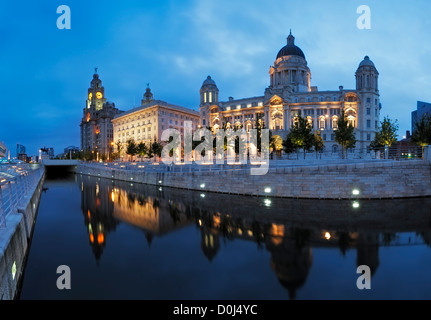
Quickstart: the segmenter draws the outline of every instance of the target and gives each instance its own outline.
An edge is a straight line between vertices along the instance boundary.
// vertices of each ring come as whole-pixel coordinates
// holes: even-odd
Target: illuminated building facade
[[[107,157],[112,152],[113,132],[113,127],[111,121],[116,115],[122,112],[115,107],[115,104],[106,100],[103,86],[96,69],[89,89],[85,107],[83,110],[83,117],[80,124],[81,150],[86,151],[91,151],[98,154],[98,155]]]
[[[303,51],[295,45],[295,39],[291,33],[287,39],[287,45],[280,49],[273,66],[269,69],[270,85],[264,90],[264,95],[249,98],[237,99],[230,97],[228,101],[219,101],[219,90],[215,82],[209,75],[200,88],[200,125],[216,129],[226,127],[241,127],[247,130],[255,128],[257,119],[263,119],[266,128],[272,130],[273,135],[279,135],[284,138],[288,130],[292,128],[299,114],[307,119],[313,129],[319,131],[325,143],[326,150],[336,152],[342,148],[335,141],[334,131],[337,130],[337,122],[343,111],[347,117],[350,125],[355,127],[355,132],[357,141],[356,148],[366,150],[378,130],[381,105],[378,84],[379,74],[374,64],[367,55],[360,63],[355,73],[356,83],[355,89],[346,89],[341,85],[338,90],[328,91],[319,91],[317,87],[311,85],[311,72]]]
[[[184,122],[189,121],[192,123],[192,130],[197,129],[200,120],[198,111],[175,105],[159,100],[154,100],[150,88],[147,88],[140,106],[125,112],[117,115],[112,121],[113,127],[113,137],[116,151],[118,140],[124,146],[127,141],[132,139],[137,143],[142,142],[148,144],[156,140],[160,142],[162,133],[165,130],[171,128],[178,130],[181,134],[183,140],[184,128]]]

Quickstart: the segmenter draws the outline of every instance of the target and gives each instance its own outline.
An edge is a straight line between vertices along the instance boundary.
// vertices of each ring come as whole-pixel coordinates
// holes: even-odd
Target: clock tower
[[[88,90],[88,98],[86,102],[87,108],[88,109],[92,109],[98,111],[102,109],[105,102],[106,102],[106,98],[104,96],[104,88],[97,72],[97,68],[95,68],[95,72],[92,79],[90,87]]]
[[[83,110],[83,117],[80,124],[81,142],[81,151],[91,152],[94,156],[94,160],[101,160],[108,159],[113,150],[113,129],[111,121],[117,114],[122,113],[115,106],[115,104],[106,100],[104,88],[97,72],[97,67],[92,80],[88,89],[87,97],[85,107]]]

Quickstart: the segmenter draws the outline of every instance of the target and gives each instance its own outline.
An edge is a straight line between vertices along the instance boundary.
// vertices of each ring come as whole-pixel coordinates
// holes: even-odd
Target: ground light
[[[266,187],[264,190],[265,193],[271,193],[272,189],[270,187]]]
[[[353,189],[352,194],[355,195],[359,195],[360,193],[361,192],[357,189]]]

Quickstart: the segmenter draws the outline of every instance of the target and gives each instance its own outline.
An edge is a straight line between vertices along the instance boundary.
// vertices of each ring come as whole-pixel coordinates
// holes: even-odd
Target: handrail
[[[7,178],[0,179],[0,228],[6,227],[6,218],[12,213],[17,211],[17,210],[22,204],[25,197],[30,196],[32,191],[36,187],[44,173],[44,169],[42,168],[33,169],[27,168],[19,168],[23,169],[17,172],[16,176],[6,179]],[[6,171],[6,168],[1,168],[0,172]]]

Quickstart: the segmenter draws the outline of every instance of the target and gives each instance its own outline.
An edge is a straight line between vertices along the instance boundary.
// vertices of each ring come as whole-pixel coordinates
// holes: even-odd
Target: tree
[[[314,149],[316,153],[316,160],[318,157],[318,153],[323,151],[325,146],[324,143],[324,141],[320,134],[320,131],[317,130],[314,135],[313,144]]]
[[[384,146],[388,145],[389,147],[393,144],[397,142],[397,138],[398,134],[397,134],[399,126],[397,121],[396,119],[393,123],[391,120],[387,115],[381,123],[380,130],[377,132],[376,137],[380,143],[384,145]]]
[[[312,132],[312,127],[305,117],[304,119],[300,114],[296,117],[298,121],[295,121],[294,125],[289,133],[291,141],[297,150],[302,149],[304,153],[304,158],[305,160],[306,151],[308,151],[312,148],[314,136]]]
[[[127,142],[126,149],[126,154],[133,158],[133,156],[137,154],[137,146],[133,139],[129,139]]]
[[[142,142],[140,142],[137,146],[137,152],[140,157],[141,157],[141,162],[143,158],[147,153],[148,151],[148,148],[146,144]]]
[[[264,115],[262,114],[256,114],[256,121],[255,123],[257,144],[256,149],[257,147],[257,152],[260,153],[262,152],[262,130],[266,129],[264,118]],[[269,135],[269,139],[271,142],[272,133],[270,130]]]
[[[344,160],[345,152],[347,150],[354,147],[356,143],[356,138],[354,132],[355,128],[349,124],[349,122],[344,112],[344,110],[338,120],[338,127],[336,131],[335,132],[335,141],[342,146],[342,157]],[[347,153],[346,156],[347,158]]]
[[[154,140],[150,147],[151,150],[153,155],[156,156],[161,157],[161,154],[163,147],[160,143],[155,140]]]
[[[379,150],[387,145],[389,148],[393,144],[397,142],[397,136],[398,136],[397,132],[399,127],[397,121],[393,122],[391,120],[387,115],[382,122],[378,132],[376,132],[375,138],[370,144],[370,148],[375,151]]]
[[[286,136],[282,143],[283,147],[283,151],[289,155],[289,154],[294,152],[296,151],[296,147],[293,143],[291,137],[291,133],[289,132]]]
[[[422,148],[422,159],[424,156],[424,147],[431,144],[431,115],[426,114],[418,121],[416,121],[415,128],[415,130],[414,130],[411,138],[414,143]]]
[[[117,152],[119,155],[120,156],[121,156],[123,148],[123,145],[119,139],[116,143],[117,151]]]

